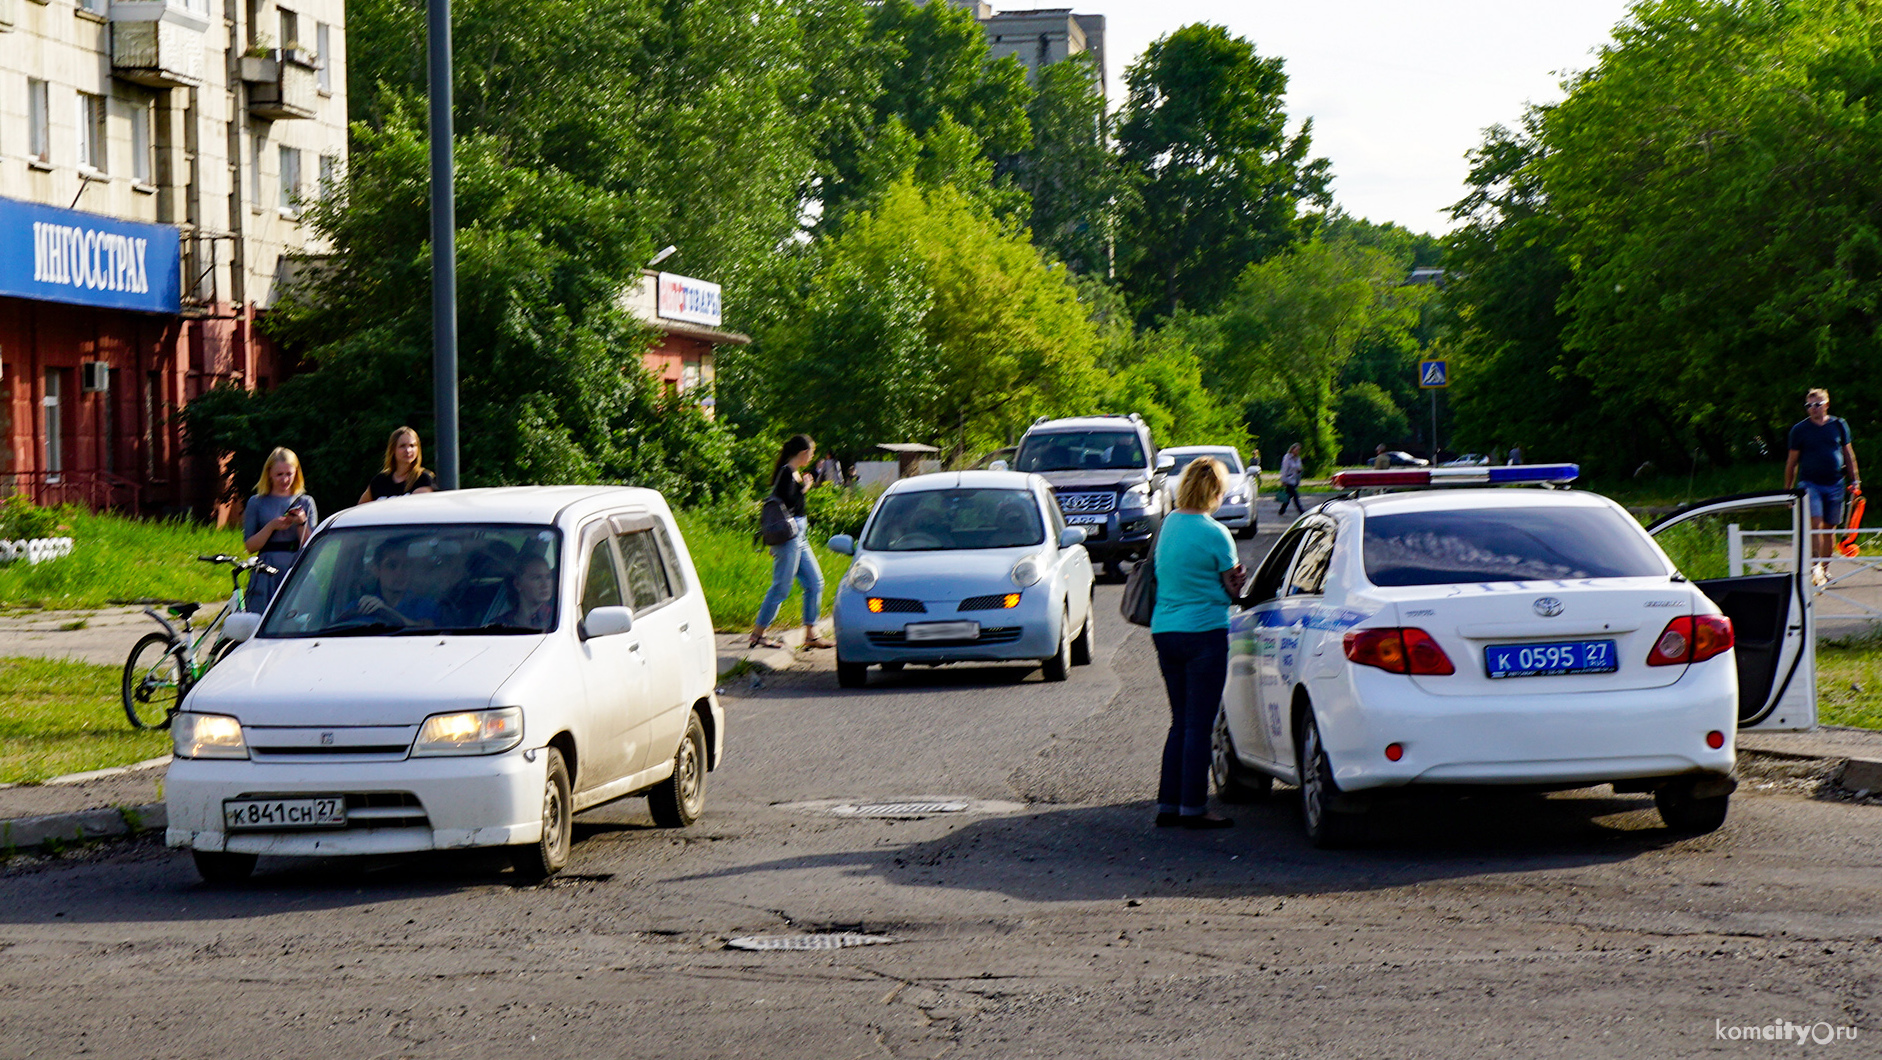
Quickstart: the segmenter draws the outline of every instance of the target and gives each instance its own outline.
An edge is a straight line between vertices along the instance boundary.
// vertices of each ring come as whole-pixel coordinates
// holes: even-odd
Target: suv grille
[[[1057,493],[1057,499],[1062,512],[1066,514],[1089,514],[1109,512],[1115,510],[1117,503],[1117,494],[1110,491],[1086,491]]]

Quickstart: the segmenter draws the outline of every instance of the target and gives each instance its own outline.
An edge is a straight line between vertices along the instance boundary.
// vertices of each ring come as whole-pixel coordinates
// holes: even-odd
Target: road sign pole
[[[1430,391],[1431,399],[1431,433],[1430,437],[1432,450],[1431,461],[1431,466],[1438,467],[1437,400],[1437,389],[1433,387]]]
[[[455,277],[455,243],[451,29],[451,0],[427,0],[428,83],[430,123],[433,354],[435,434],[434,440],[435,464],[440,487],[446,490],[459,488],[458,385]]]

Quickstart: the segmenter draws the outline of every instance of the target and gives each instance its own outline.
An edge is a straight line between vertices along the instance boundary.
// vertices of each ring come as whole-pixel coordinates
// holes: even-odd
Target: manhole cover
[[[908,801],[835,806],[830,811],[833,815],[890,818],[917,817],[938,814],[965,812],[971,805],[964,801]]]
[[[891,943],[898,941],[888,936],[853,933],[824,933],[786,936],[749,936],[728,939],[727,948],[756,951],[790,950],[795,951],[822,950]]]

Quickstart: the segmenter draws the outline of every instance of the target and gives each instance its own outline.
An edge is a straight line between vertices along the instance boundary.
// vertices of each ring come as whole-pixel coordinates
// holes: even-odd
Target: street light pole
[[[451,0],[427,0],[428,83],[430,122],[432,281],[433,355],[436,471],[441,489],[457,489],[459,484],[458,390],[455,278],[455,230],[452,99]]]

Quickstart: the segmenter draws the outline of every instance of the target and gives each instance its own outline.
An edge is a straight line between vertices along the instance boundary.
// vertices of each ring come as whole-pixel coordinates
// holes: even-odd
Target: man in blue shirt
[[[1789,451],[1785,471],[1785,488],[1789,490],[1800,484],[1806,491],[1814,532],[1811,553],[1815,560],[1812,570],[1813,583],[1820,586],[1829,581],[1824,561],[1830,554],[1833,534],[1828,533],[1841,523],[1846,483],[1859,488],[1859,477],[1850,429],[1844,419],[1829,416],[1829,392],[1817,387],[1806,394],[1807,418],[1794,425],[1789,432]]]

